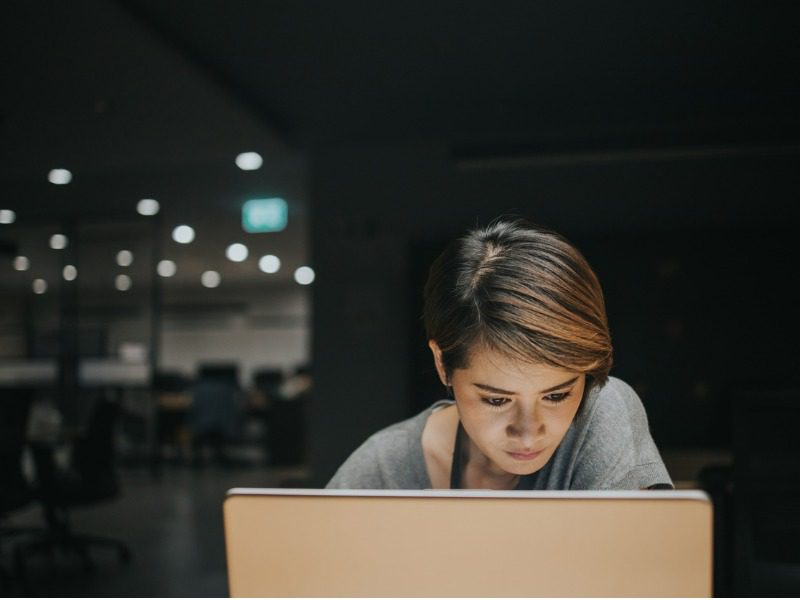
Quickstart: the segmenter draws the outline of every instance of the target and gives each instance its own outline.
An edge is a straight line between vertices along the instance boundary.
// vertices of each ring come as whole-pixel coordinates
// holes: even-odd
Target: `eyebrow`
[[[473,385],[483,390],[495,393],[511,395],[516,395],[516,392],[505,390],[484,384],[481,383],[473,382]],[[540,391],[539,393],[542,394],[558,390],[573,384],[578,380],[579,376],[576,377],[557,385]]]

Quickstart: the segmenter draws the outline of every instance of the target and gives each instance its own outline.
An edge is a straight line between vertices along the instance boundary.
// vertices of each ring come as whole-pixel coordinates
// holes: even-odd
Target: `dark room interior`
[[[714,596],[795,596],[800,594],[800,452],[794,427],[800,406],[796,273],[800,176],[800,44],[792,5],[745,2],[498,2],[378,3],[301,1],[82,0],[74,3],[12,1],[2,22],[4,92],[0,97],[0,409],[3,478],[0,509],[0,588],[7,596],[228,596],[221,502],[233,487],[320,488],[370,434],[420,412],[446,395],[434,367],[422,322],[423,288],[432,261],[453,238],[502,216],[523,217],[561,233],[579,248],[602,282],[614,350],[613,375],[631,384],[646,408],[650,430],[677,489],[703,489],[714,503]],[[90,487],[73,486],[61,472],[102,474]],[[248,224],[244,204],[254,199],[273,203]]]

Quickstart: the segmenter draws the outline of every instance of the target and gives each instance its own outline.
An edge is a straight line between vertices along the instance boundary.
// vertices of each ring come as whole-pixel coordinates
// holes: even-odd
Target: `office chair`
[[[185,452],[184,438],[189,432],[189,403],[184,401],[189,395],[185,393],[189,386],[189,382],[180,374],[162,371],[156,373],[153,385],[153,390],[156,395],[155,431],[156,445],[153,457],[157,467],[166,457],[163,450],[170,448],[174,450],[177,457],[185,458]]]
[[[2,389],[0,393],[0,556],[3,556],[3,544],[22,535],[40,532],[40,529],[5,526],[3,522],[8,515],[29,505],[34,499],[33,491],[22,470],[22,457],[26,441],[26,431],[32,398],[32,391],[25,389]],[[0,563],[0,591],[10,590],[12,586],[18,580],[26,587],[20,573],[13,573]]]
[[[800,388],[739,390],[733,397],[734,431],[733,439],[734,543],[734,596],[795,596],[800,594],[800,470],[800,438],[797,434],[797,424],[800,419]]]
[[[243,398],[238,385],[237,367],[233,365],[201,366],[197,379],[190,388],[192,400],[189,415],[189,421],[192,431],[195,459],[198,464],[202,464],[202,451],[209,446],[212,450],[215,459],[223,464],[229,462],[225,451],[226,445],[240,440],[243,411]]]
[[[733,505],[734,501],[733,491],[733,469],[731,465],[725,464],[711,464],[704,467],[698,475],[699,487],[707,493],[711,499],[714,507],[713,522],[714,533],[713,538],[714,551],[713,578],[713,596],[718,597],[730,597],[734,595],[732,586],[734,557],[733,551],[734,523]]]
[[[26,430],[31,403],[31,398],[29,394],[19,390],[1,390],[0,395],[0,515],[4,515],[10,512],[25,506],[33,499],[33,493],[22,471],[22,457],[26,439]]]
[[[285,380],[270,407],[270,426],[268,430],[269,452],[269,463],[274,466],[297,466],[305,464],[307,459],[306,444],[306,410],[311,399],[312,389],[311,371],[308,367],[302,366],[297,369],[293,375]]]
[[[27,557],[37,554],[51,554],[56,549],[74,553],[82,559],[87,570],[95,568],[88,551],[92,546],[115,549],[121,562],[126,563],[131,560],[131,551],[124,542],[106,537],[82,534],[72,531],[69,520],[70,509],[85,507],[112,500],[120,495],[120,486],[116,470],[114,446],[114,428],[119,407],[117,403],[98,399],[87,428],[83,434],[74,441],[70,469],[64,472],[56,467],[52,445],[34,444],[32,448],[38,486],[38,497],[43,507],[47,526],[46,533],[33,540],[17,546],[14,553],[16,567],[24,575],[27,570]]]

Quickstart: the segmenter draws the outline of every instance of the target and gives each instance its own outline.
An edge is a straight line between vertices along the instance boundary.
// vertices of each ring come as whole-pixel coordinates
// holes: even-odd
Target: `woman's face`
[[[470,354],[467,368],[454,370],[450,379],[462,424],[471,441],[489,462],[488,469],[518,475],[532,474],[542,468],[550,459],[565,435],[579,408],[585,385],[585,376],[580,373],[567,371],[538,364],[528,364],[512,360],[490,350],[476,349]],[[440,376],[445,377],[438,346],[431,342]]]

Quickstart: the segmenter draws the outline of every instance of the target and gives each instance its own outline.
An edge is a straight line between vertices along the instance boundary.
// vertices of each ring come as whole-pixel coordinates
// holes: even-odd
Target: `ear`
[[[447,377],[442,358],[442,351],[435,340],[432,339],[428,341],[428,345],[431,350],[432,351],[436,369],[442,384],[446,387],[450,385]]]

